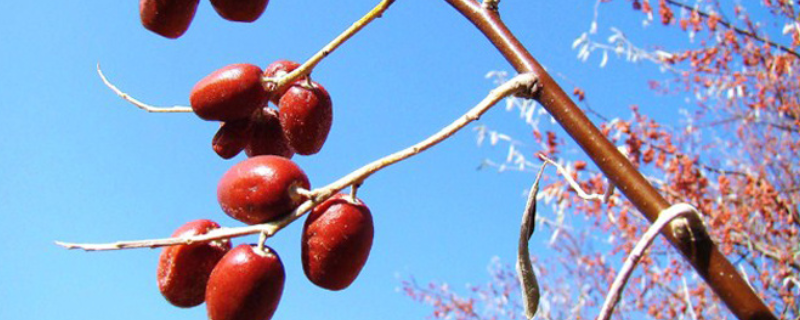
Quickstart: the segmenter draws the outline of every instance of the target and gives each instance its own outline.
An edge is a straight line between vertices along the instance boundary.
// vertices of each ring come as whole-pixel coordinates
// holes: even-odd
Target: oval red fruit
[[[226,240],[165,247],[160,256],[157,271],[157,281],[159,289],[164,297],[173,305],[186,308],[198,305],[204,301],[206,285],[210,275],[215,265],[231,248],[230,242]],[[173,233],[172,237],[179,237],[205,234],[209,231],[220,227],[217,223],[209,220],[196,220],[184,224]]]
[[[199,0],[140,0],[139,6],[141,23],[146,29],[165,37],[174,39],[179,37],[184,34],[193,20]]]
[[[306,198],[296,192],[296,188],[310,189],[310,183],[304,172],[292,161],[282,157],[269,155],[252,157],[233,166],[222,177],[218,185],[218,201],[223,211],[233,218],[248,224],[256,224],[274,220],[283,217],[303,202]]]
[[[269,78],[278,78],[282,77],[298,68],[300,64],[296,62],[288,60],[279,60],[274,62],[267,66],[264,70],[264,77]],[[289,88],[288,86],[282,90],[277,92],[273,92],[271,96],[271,101],[278,106],[279,100],[282,96]]]
[[[242,22],[252,22],[258,19],[262,14],[268,4],[268,0],[211,0],[211,4],[220,16],[228,20]]]
[[[279,106],[280,122],[291,147],[300,155],[311,155],[320,151],[326,140],[332,124],[333,113],[331,100],[327,91],[320,85],[314,82],[309,87],[305,81],[295,83],[280,99]]]
[[[223,257],[211,274],[206,291],[207,310],[209,319],[216,320],[269,320],[277,309],[283,290],[285,279],[285,273],[283,265],[278,255],[270,247],[265,247],[263,252],[250,245],[244,244],[236,247]]]
[[[309,280],[320,287],[331,290],[341,290],[349,286],[357,277],[367,260],[372,244],[374,232],[373,220],[369,209],[362,201],[343,194],[338,194],[314,208],[305,222],[302,237],[302,263],[304,271]]]
[[[262,155],[274,155],[288,158],[292,158],[295,152],[289,145],[280,122],[277,110],[264,106],[261,111],[254,113],[251,119],[251,123],[252,129],[245,150],[248,157],[252,157]]]
[[[269,94],[263,87],[261,83],[261,69],[257,66],[250,64],[233,64],[215,71],[198,82],[193,88],[190,95],[190,102],[194,113],[203,119],[224,121],[235,120],[249,117],[255,110],[265,105],[269,99]]]
[[[237,120],[227,121],[222,124],[215,135],[212,141],[212,148],[218,155],[224,159],[229,159],[234,157],[242,151],[248,143],[250,138],[251,132],[250,119],[245,118]]]

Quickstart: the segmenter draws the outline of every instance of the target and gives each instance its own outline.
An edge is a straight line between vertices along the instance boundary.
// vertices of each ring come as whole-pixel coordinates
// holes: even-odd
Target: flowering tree
[[[93,251],[164,247],[159,265],[164,297],[180,300],[191,294],[185,305],[206,302],[210,319],[268,319],[276,309],[285,279],[281,262],[263,242],[311,211],[310,221],[329,211],[346,210],[365,228],[357,236],[347,230],[354,222],[327,223],[324,237],[306,220],[303,253],[320,248],[304,261],[304,271],[313,283],[332,291],[347,287],[358,273],[368,253],[373,233],[368,209],[355,196],[360,185],[377,172],[429,149],[475,120],[503,98],[520,108],[534,128],[533,139],[542,144],[539,157],[560,169],[564,179],[550,179],[539,194],[537,176],[521,224],[518,266],[525,300],[516,301],[517,280],[514,271],[500,263],[492,268],[493,281],[489,286],[473,288],[474,297],[459,297],[446,286],[421,287],[411,280],[405,284],[406,293],[436,306],[434,316],[468,318],[519,317],[521,308],[529,319],[537,312],[544,318],[580,318],[593,316],[602,301],[601,318],[606,320],[637,261],[642,260],[630,297],[623,299],[617,312],[636,315],[643,312],[657,318],[714,317],[724,314],[718,300],[739,319],[796,318],[797,229],[796,148],[798,109],[792,80],[798,24],[787,22],[782,30],[793,37],[792,44],[774,43],[759,25],[751,22],[745,9],[736,4],[734,20],[725,17],[722,3],[689,5],[661,0],[656,11],[650,2],[633,0],[633,9],[643,12],[649,25],[657,14],[663,24],[680,26],[691,38],[707,37],[699,46],[683,51],[641,50],[619,32],[612,34],[609,44],[593,41],[597,23],[573,43],[585,61],[595,52],[602,53],[604,66],[610,53],[625,55],[631,60],[649,60],[674,76],[667,86],[655,81],[652,87],[669,92],[673,82],[698,100],[698,112],[686,114],[686,128],[677,131],[649,119],[634,108],[631,120],[611,119],[593,112],[602,121],[599,130],[509,30],[500,17],[500,0],[445,0],[479,30],[520,74],[507,81],[498,73],[501,84],[464,115],[418,143],[367,164],[328,185],[311,190],[307,177],[289,158],[295,153],[309,155],[320,150],[331,124],[330,98],[322,86],[309,78],[314,66],[391,7],[393,0],[384,0],[305,62],[277,61],[263,70],[253,65],[235,64],[216,71],[197,83],[190,94],[191,106],[154,107],[127,95],[100,74],[106,84],[125,100],[148,112],[192,112],[203,119],[223,122],[212,144],[220,157],[229,158],[244,150],[251,158],[229,169],[218,186],[218,199],[224,212],[248,226],[228,228],[209,223],[176,232],[172,237],[101,244],[57,243],[63,247]],[[140,14],[144,27],[168,38],[177,38],[188,28],[198,1],[140,1]],[[559,254],[554,260],[565,268],[547,270],[552,263],[543,259],[529,260],[528,242],[538,221],[552,230],[551,245]],[[243,2],[211,1],[223,19],[252,22],[264,10],[267,0],[252,1],[253,8],[239,7]],[[566,146],[562,131],[570,135],[600,171],[587,167],[588,160],[554,161]],[[537,101],[564,130],[539,130],[533,101]],[[764,6],[777,20],[794,17],[793,4],[765,2]],[[523,171],[535,165],[510,140],[510,161]],[[259,233],[257,246],[243,245],[226,253],[229,239]],[[640,258],[658,232],[681,253],[661,247]],[[555,206],[556,218],[535,217],[537,197]],[[579,214],[591,223],[588,228],[568,225],[567,211]],[[711,148],[729,150],[730,161],[720,162]],[[576,100],[586,102],[586,94],[577,86],[573,91]],[[644,233],[644,219],[637,219],[636,210],[654,225]],[[495,138],[501,135],[485,128],[478,132]],[[630,256],[618,273],[616,260]],[[209,256],[193,253],[205,249],[215,252]],[[335,279],[316,278],[317,270]],[[350,195],[334,195],[348,187]],[[692,268],[700,277],[687,276]],[[540,289],[535,272],[543,279]]]
[[[800,44],[797,4],[790,1],[719,1],[629,0],[634,18],[642,20],[644,32],[661,25],[684,35],[684,47],[664,48],[655,42],[641,46],[630,41],[621,30],[612,28],[607,41],[598,41],[598,21],[592,21],[591,28],[572,43],[583,61],[597,56],[602,67],[614,56],[660,68],[664,78],[649,81],[650,88],[662,94],[683,96],[693,101],[693,109],[678,112],[680,123],[659,123],[631,105],[632,115],[627,119],[596,113],[589,105],[591,94],[575,83],[572,94],[597,121],[603,134],[609,138],[669,203],[687,202],[696,205],[714,243],[780,319],[800,319],[800,180],[800,61],[797,49]],[[556,253],[551,257],[532,259],[542,289],[538,319],[579,319],[595,317],[623,260],[649,224],[636,213],[638,205],[626,197],[612,195],[607,202],[585,200],[563,177],[549,177],[536,198],[554,208],[552,216],[537,216],[537,222],[549,236],[548,249]],[[728,318],[732,316],[709,286],[666,241],[660,241],[642,259],[615,313],[619,318],[692,319]],[[489,282],[484,286],[473,286],[463,294],[445,284],[420,285],[414,278],[402,282],[404,292],[414,299],[432,306],[434,318],[477,319],[522,319],[519,285],[514,269],[500,261],[491,262]],[[533,102],[512,98],[508,104],[519,110],[523,120],[533,128],[533,137],[513,138],[495,129],[480,127],[477,139],[508,144],[508,156],[504,161],[486,161],[486,165],[526,172],[539,170],[539,163],[517,141],[533,140],[541,147],[535,151],[557,160],[586,193],[604,194],[610,189],[607,176],[587,165],[588,160],[563,156],[565,148],[574,148],[557,128],[550,128]],[[595,18],[603,13],[603,4],[612,0],[597,0]],[[505,74],[494,72],[489,75],[502,80]],[[765,315],[751,315],[750,319],[770,318]]]

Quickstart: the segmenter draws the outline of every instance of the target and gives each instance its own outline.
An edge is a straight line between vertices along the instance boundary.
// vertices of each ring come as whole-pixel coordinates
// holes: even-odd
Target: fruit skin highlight
[[[292,85],[279,100],[279,107],[280,121],[290,146],[300,155],[310,155],[318,153],[324,145],[331,128],[333,115],[331,98],[325,88],[315,82],[300,81]]]
[[[210,0],[211,3],[217,13],[223,18],[231,21],[244,22],[252,22],[258,19],[264,12],[268,4],[268,0]]]
[[[160,255],[157,270],[157,281],[159,289],[164,297],[173,305],[185,308],[196,306],[204,302],[206,284],[213,269],[219,260],[230,250],[231,246],[229,240],[220,240],[211,242],[195,243],[165,247]],[[194,220],[183,225],[173,233],[172,237],[186,237],[204,234],[220,227],[216,222],[209,220]]]
[[[261,68],[251,64],[231,64],[215,71],[196,83],[190,94],[190,102],[192,109],[197,116],[205,120],[228,121],[250,117],[253,112],[267,103],[270,95],[263,87],[261,83]]]
[[[166,38],[175,39],[183,35],[190,25],[196,12],[200,0],[139,0],[139,8],[141,23],[147,29]]]
[[[310,183],[305,173],[291,160],[277,156],[268,155],[252,157],[233,166],[224,174],[219,183],[217,192],[219,204],[224,212],[233,218],[248,224],[257,224],[275,220],[284,217],[303,202],[307,198],[296,192],[297,188],[310,190]]]
[[[207,313],[210,320],[267,320],[271,318],[278,306],[283,290],[285,279],[284,267],[277,253],[267,246],[262,252],[256,247],[243,243],[232,250],[222,258],[211,274],[206,290]]]
[[[342,290],[349,286],[357,277],[367,260],[373,242],[374,228],[372,216],[369,209],[362,201],[343,194],[337,194],[316,207],[310,213],[304,225],[302,237],[302,263],[305,274],[311,282],[323,288],[331,290]]]

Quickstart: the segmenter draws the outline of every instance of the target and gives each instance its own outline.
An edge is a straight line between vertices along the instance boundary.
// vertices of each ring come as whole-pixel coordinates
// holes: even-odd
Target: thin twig
[[[681,276],[682,281],[682,285],[684,293],[684,298],[686,305],[686,309],[690,316],[690,319],[695,320],[697,320],[697,317],[694,311],[694,307],[691,301],[691,295],[689,291],[685,276]]]
[[[658,218],[648,229],[636,245],[627,258],[612,284],[599,315],[597,320],[606,320],[610,318],[614,308],[619,301],[624,287],[631,275],[636,265],[642,257],[645,251],[652,243],[655,238],[662,229],[676,217],[693,213],[699,217],[699,213],[695,207],[685,203],[678,203],[664,210],[659,214]]]
[[[481,102],[455,121],[435,134],[416,144],[375,161],[360,168],[324,187],[311,191],[309,199],[303,203],[287,216],[278,221],[257,225],[233,228],[222,228],[213,230],[205,234],[198,236],[144,240],[126,241],[104,244],[84,244],[56,242],[57,245],[70,249],[82,249],[86,251],[94,251],[128,249],[135,248],[152,248],[225,239],[263,232],[267,237],[271,237],[281,229],[296,220],[319,203],[325,200],[337,192],[355,183],[360,183],[379,170],[418,154],[448,138],[471,122],[476,120],[499,101],[512,94],[524,90],[534,90],[539,79],[531,73],[526,73],[518,75],[490,92]]]
[[[162,107],[152,106],[144,103],[134,98],[128,94],[124,92],[119,89],[108,80],[105,76],[102,71],[99,63],[97,65],[97,71],[104,84],[120,97],[125,100],[137,107],[148,112],[155,113],[189,113],[193,112],[191,107],[185,106],[177,105],[170,107]]]
[[[599,200],[604,203],[608,203],[609,199],[613,195],[614,187],[609,180],[609,187],[604,194],[589,194],[585,192],[566,170],[564,167],[552,160],[542,154],[539,154],[539,158],[546,163],[551,164],[556,167],[558,171],[564,178],[570,186],[577,194],[582,199],[590,201]]]
[[[395,0],[382,0],[379,4],[366,14],[315,54],[299,67],[286,75],[277,79],[271,78],[263,78],[262,83],[267,90],[272,91],[278,91],[293,83],[301,77],[309,75],[313,69],[321,60],[329,55],[341,45],[375,19],[381,17],[384,12],[388,9]]]
[[[535,229],[536,217],[536,198],[539,188],[539,182],[547,165],[546,161],[541,167],[532,186],[528,196],[522,219],[521,226],[516,267],[521,285],[521,289],[524,312],[527,319],[532,319],[538,308],[540,296],[540,291],[537,279],[533,270],[532,263],[530,259],[529,246],[529,241],[532,236]]]

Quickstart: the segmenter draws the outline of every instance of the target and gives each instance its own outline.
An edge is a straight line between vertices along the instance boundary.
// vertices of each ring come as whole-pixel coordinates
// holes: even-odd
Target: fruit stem
[[[262,84],[267,91],[279,91],[293,83],[301,77],[309,75],[313,69],[321,60],[329,55],[341,45],[371,22],[382,15],[390,6],[396,0],[382,0],[378,5],[354,23],[347,29],[335,38],[305,62],[301,66],[277,80],[273,78],[262,78]]]
[[[258,252],[260,253],[264,253],[264,249],[265,241],[266,241],[268,237],[266,233],[261,231],[257,245]]]
[[[357,198],[357,192],[362,183],[360,180],[359,182],[355,183],[353,183],[350,187],[350,196],[352,201],[355,202]]]

